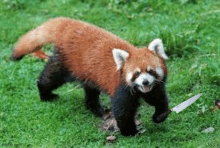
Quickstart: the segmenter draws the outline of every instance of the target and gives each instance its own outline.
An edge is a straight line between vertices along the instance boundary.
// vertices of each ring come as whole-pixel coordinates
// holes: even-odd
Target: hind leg
[[[96,116],[101,117],[104,115],[105,111],[102,107],[99,102],[99,98],[100,92],[98,89],[91,87],[88,85],[84,84],[85,96],[85,104],[87,108],[88,109],[92,111]]]
[[[50,101],[56,98],[58,95],[52,93],[52,91],[62,85],[66,82],[65,79],[69,74],[60,61],[59,56],[55,53],[49,60],[43,71],[37,81],[37,83],[41,100],[44,101]]]

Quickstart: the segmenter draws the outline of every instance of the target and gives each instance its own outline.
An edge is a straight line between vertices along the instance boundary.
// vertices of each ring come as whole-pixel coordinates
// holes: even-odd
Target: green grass
[[[197,147],[201,148],[205,147],[220,147],[220,110],[213,110],[209,108],[213,106],[215,99],[220,97],[220,9],[220,0],[137,0],[133,1],[129,0],[113,0],[101,1],[83,0],[79,1],[63,0],[37,0],[33,1],[17,0],[4,0],[0,2],[0,72],[0,147],[118,147],[191,147]],[[199,93],[203,93],[200,99],[185,110],[178,114],[172,113],[166,121],[159,125],[154,124],[151,119],[154,109],[143,102],[139,109],[141,116],[142,125],[146,131],[141,135],[132,137],[124,137],[117,133],[105,132],[98,130],[102,123],[101,119],[97,118],[89,111],[84,106],[84,99],[83,90],[77,83],[73,84],[67,84],[55,91],[61,96],[58,100],[53,102],[40,102],[36,84],[36,80],[46,63],[30,56],[27,56],[19,62],[12,62],[9,58],[14,45],[20,36],[49,19],[50,18],[64,16],[86,21],[106,29],[137,46],[146,46],[149,42],[155,38],[162,38],[168,54],[170,58],[167,62],[169,73],[167,85],[167,90],[170,101],[170,109],[190,97]],[[101,97],[104,106],[111,106],[109,97],[104,94]],[[118,139],[113,143],[107,143],[106,138],[109,135],[115,135]],[[215,127],[214,133],[202,133],[200,132],[208,127]],[[46,46],[45,51],[51,51],[50,46]]]

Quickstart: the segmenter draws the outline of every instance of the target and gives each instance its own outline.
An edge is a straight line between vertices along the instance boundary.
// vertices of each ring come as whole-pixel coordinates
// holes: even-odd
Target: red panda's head
[[[117,66],[117,70],[122,70],[123,74],[124,80],[126,84],[132,87],[135,87],[140,91],[144,93],[151,91],[154,85],[163,81],[167,74],[167,69],[165,64],[165,60],[168,58],[164,52],[164,50],[162,42],[160,39],[156,39],[151,42],[147,48],[137,48],[127,51],[126,51],[122,49],[113,49],[113,55],[115,62]]]

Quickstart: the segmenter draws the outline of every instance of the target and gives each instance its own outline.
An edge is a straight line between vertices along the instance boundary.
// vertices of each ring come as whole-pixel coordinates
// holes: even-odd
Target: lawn
[[[95,1],[89,0],[56,0],[52,1],[48,0],[35,0],[31,1],[19,0],[2,0],[0,3],[0,51],[0,147],[104,147],[165,147],[169,148],[174,147],[194,147],[205,148],[209,147],[220,148],[220,110],[213,106],[216,99],[220,99],[220,0],[137,0],[133,1],[129,0],[99,0]],[[106,29],[137,46],[147,46],[149,42],[155,38],[161,38],[166,48],[166,52],[169,56],[167,63],[169,74],[167,84],[167,90],[170,102],[169,105],[171,108],[191,97],[199,93],[204,93],[196,102],[186,109],[178,114],[172,112],[164,123],[158,124],[153,123],[151,117],[154,111],[152,107],[142,101],[139,111],[143,129],[143,134],[132,137],[123,137],[120,133],[101,131],[102,120],[96,117],[84,107],[84,97],[83,90],[79,83],[69,83],[59,88],[55,92],[60,95],[59,99],[53,102],[40,102],[36,81],[46,63],[30,55],[17,62],[10,61],[10,55],[15,44],[21,35],[51,18],[62,16],[69,17],[85,21]],[[105,94],[101,94],[101,98],[103,106],[110,108],[111,106],[109,97]],[[112,143],[107,142],[106,137],[110,135],[116,136],[116,140]],[[52,53],[52,45],[45,46],[43,50],[50,54]],[[212,127],[216,130],[210,133],[201,132],[208,127]]]

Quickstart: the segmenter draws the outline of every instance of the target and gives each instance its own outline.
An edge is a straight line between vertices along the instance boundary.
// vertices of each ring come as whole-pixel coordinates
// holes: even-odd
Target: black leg
[[[163,113],[169,110],[168,107],[168,99],[166,94],[165,85],[166,84],[159,84],[161,85],[156,85],[151,92],[145,94],[144,93],[142,97],[143,97],[145,101],[151,105],[155,106],[155,112],[152,118],[155,123],[159,123],[164,121],[167,117],[167,116],[162,119],[159,122],[157,119],[158,116]]]
[[[64,84],[66,82],[65,79],[68,75],[68,73],[66,69],[65,69],[63,65],[60,61],[58,54],[55,52],[53,56],[49,58],[49,60],[43,71],[37,81],[38,89],[39,89],[40,97],[42,101],[51,101],[55,99],[58,95],[52,93],[52,89],[53,90]]]
[[[85,96],[85,104],[87,108],[88,109],[92,111],[96,116],[101,117],[104,115],[105,111],[102,107],[99,102],[99,98],[100,92],[99,90],[90,86],[86,84],[84,84]]]
[[[135,121],[135,115],[137,108],[139,105],[139,95],[138,95],[134,93],[132,94],[129,87],[120,86],[113,98],[111,99],[112,101],[112,107],[113,113],[117,122],[117,124],[120,130],[122,135],[127,136],[132,136],[136,134],[138,132],[136,128]]]

